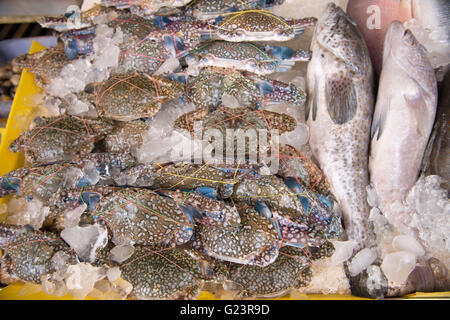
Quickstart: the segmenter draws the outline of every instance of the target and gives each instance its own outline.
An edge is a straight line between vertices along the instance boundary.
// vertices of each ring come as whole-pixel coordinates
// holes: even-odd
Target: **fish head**
[[[437,104],[437,82],[435,74],[430,62],[427,56],[427,52],[423,45],[418,41],[410,30],[405,28],[401,22],[397,21],[393,21],[389,27],[385,37],[383,57],[383,64],[390,55],[397,65],[398,65],[414,80],[431,99],[433,99],[432,105]]]
[[[313,39],[313,45],[316,44],[321,48],[344,62],[347,67],[353,72],[362,76],[367,77],[371,69],[371,65],[369,53],[366,45],[361,34],[354,21],[350,19],[342,9],[333,3],[329,3],[317,24]]]

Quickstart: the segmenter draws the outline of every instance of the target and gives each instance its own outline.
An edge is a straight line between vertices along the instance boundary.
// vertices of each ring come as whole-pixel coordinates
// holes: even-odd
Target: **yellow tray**
[[[36,114],[33,106],[32,96],[42,91],[34,82],[34,75],[25,68],[22,73],[18,88],[13,102],[7,123],[6,128],[0,128],[1,141],[0,144],[0,176],[20,167],[24,165],[24,160],[23,153],[13,153],[8,150],[10,143],[18,137],[20,133],[28,128],[33,119]],[[36,286],[24,284],[19,282],[10,285],[0,290],[0,300],[51,300],[56,299],[61,300],[73,300],[73,297],[68,294],[62,297],[57,297],[49,295],[44,292],[37,292]],[[296,299],[315,300],[367,300],[366,298],[362,298],[351,295],[333,295],[306,294],[303,296],[296,296]],[[402,297],[405,299],[446,299],[450,298],[450,292],[446,292],[426,293],[418,292]],[[37,42],[33,41],[29,53],[37,52],[45,49],[45,47]],[[216,298],[212,293],[203,291],[198,298],[200,300],[212,300]],[[11,196],[0,198],[0,205],[9,201]],[[292,300],[291,296],[287,295],[277,299],[282,300]]]

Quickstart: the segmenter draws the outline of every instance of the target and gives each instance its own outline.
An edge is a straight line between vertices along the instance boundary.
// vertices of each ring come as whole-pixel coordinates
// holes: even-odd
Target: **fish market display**
[[[57,297],[112,299],[196,299],[205,294],[221,299],[294,298],[307,294],[339,294],[378,298],[398,296],[417,291],[441,291],[450,290],[450,249],[447,243],[450,204],[444,179],[448,179],[446,96],[435,75],[424,48],[400,22],[393,22],[387,33],[381,81],[377,84],[368,50],[358,26],[346,13],[345,0],[245,0],[104,0],[68,7],[63,16],[39,18],[40,26],[54,30],[59,45],[39,52],[17,56],[13,62],[14,69],[32,73],[39,90],[25,101],[37,116],[6,146],[25,160],[11,172],[0,171],[0,285],[7,286],[0,297],[16,282]],[[438,94],[442,92],[437,120],[434,124]]]

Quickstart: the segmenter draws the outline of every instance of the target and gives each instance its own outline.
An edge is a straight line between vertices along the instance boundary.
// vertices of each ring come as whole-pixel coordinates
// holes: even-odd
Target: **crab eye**
[[[239,29],[234,32],[235,37],[239,39],[243,39],[245,36],[245,31],[241,29]]]

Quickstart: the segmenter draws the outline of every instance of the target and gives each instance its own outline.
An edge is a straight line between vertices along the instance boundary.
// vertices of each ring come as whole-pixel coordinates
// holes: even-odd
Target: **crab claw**
[[[317,18],[313,17],[307,17],[309,18],[297,19],[292,19],[286,20],[286,23],[293,27],[295,35],[297,36],[303,33],[307,26],[314,26],[317,22]]]
[[[257,212],[263,216],[269,219],[273,216],[271,211],[269,207],[262,201],[261,200],[257,200],[254,207]]]
[[[212,199],[217,199],[218,195],[217,196],[217,191],[215,188],[209,187],[200,187],[196,188],[196,191],[207,197],[211,198]]]
[[[179,73],[173,73],[168,76],[170,80],[176,81],[182,83],[182,84],[186,84],[187,80],[187,76],[186,73],[182,73],[178,72]]]
[[[164,47],[170,52],[171,52],[172,56],[179,58],[186,56],[188,52],[185,47],[184,41],[179,37],[175,35],[172,35],[168,36],[168,35],[163,37],[163,39]]]
[[[303,91],[292,84],[287,84],[280,81],[269,79],[264,77],[260,77],[245,71],[244,76],[252,80],[259,89],[261,93],[264,97],[265,103],[291,103],[296,105],[300,105],[306,101],[306,95]]]
[[[5,177],[5,176],[0,178],[0,197],[3,197],[10,194],[20,193],[21,189],[21,179],[16,177]]]
[[[103,196],[99,193],[95,192],[82,192],[79,201],[82,205],[82,203],[86,204],[89,208],[89,210],[94,211],[102,197]]]

